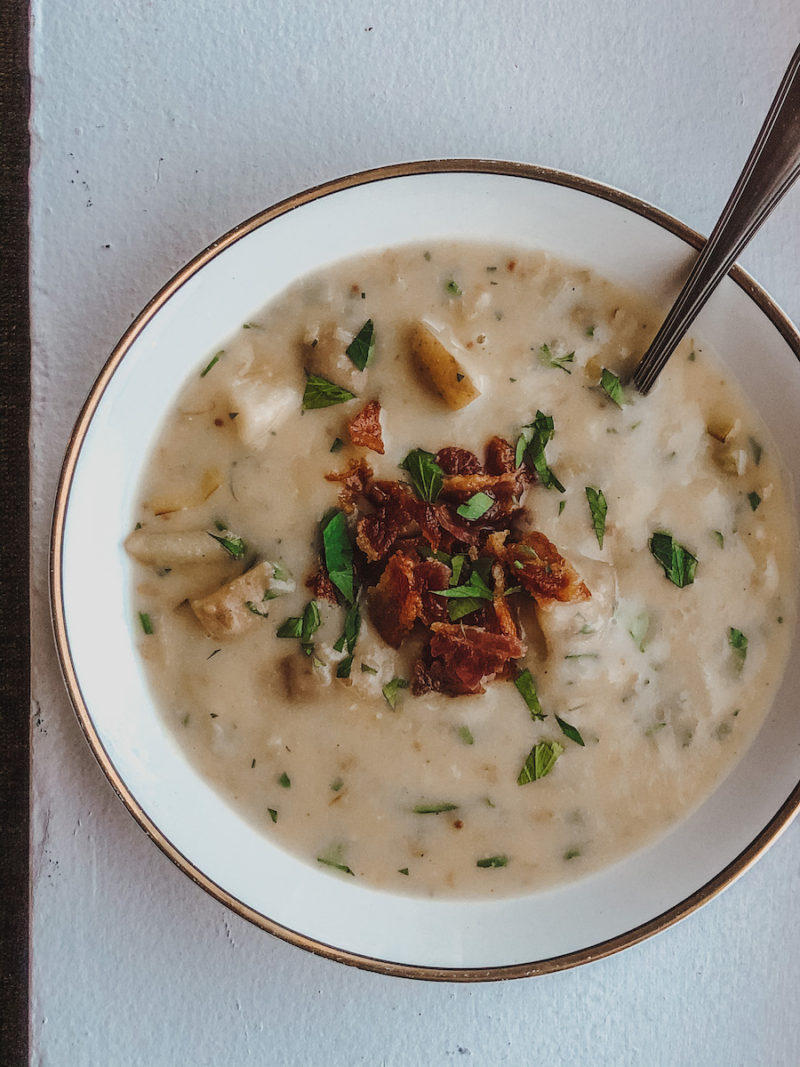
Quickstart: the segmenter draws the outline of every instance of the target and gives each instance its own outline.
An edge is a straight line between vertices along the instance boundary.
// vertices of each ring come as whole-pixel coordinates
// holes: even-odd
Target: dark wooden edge
[[[2,830],[0,870],[0,1045],[3,1064],[27,1064],[29,1053],[28,990],[29,963],[30,655],[28,566],[29,554],[29,484],[30,336],[28,302],[28,196],[30,80],[28,66],[29,9],[27,0],[4,0],[0,7],[0,114],[4,133],[0,162],[0,532],[0,727],[0,826]]]

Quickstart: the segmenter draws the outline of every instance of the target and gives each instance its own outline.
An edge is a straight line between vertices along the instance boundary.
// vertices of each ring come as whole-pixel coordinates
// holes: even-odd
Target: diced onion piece
[[[451,410],[457,410],[466,406],[480,395],[478,390],[462,366],[440,341],[422,323],[417,323],[408,331],[408,343],[410,358],[424,381],[443,401]]]

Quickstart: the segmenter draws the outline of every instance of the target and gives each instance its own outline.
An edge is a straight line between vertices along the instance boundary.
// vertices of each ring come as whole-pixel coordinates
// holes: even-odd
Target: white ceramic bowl
[[[69,692],[92,749],[121,799],[156,843],[191,877],[230,908],[281,938],[335,959],[392,974],[447,980],[495,979],[541,973],[589,961],[639,941],[692,911],[740,874],[786,826],[800,805],[800,723],[794,695],[800,690],[800,655],[794,654],[774,707],[748,755],[702,807],[661,841],[600,873],[566,886],[515,899],[484,902],[416,899],[379,892],[337,880],[282,851],[245,822],[192,768],[153,705],[132,636],[129,569],[121,543],[132,526],[133,502],[147,451],[177,390],[202,358],[296,277],[346,256],[391,245],[439,238],[480,240],[543,248],[668,305],[701,240],[686,227],[632,197],[580,178],[530,166],[478,161],[449,161],[389,167],[333,182],[283,202],[235,228],[180,271],[143,311],[119,343],[98,379],[76,425],[58,493],[52,551],[52,597],[56,639]],[[722,354],[767,422],[788,464],[799,466],[797,413],[800,409],[800,335],[751,279],[737,268],[714,295],[694,331]]]

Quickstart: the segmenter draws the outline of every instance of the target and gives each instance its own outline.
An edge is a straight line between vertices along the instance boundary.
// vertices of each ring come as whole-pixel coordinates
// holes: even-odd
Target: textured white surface
[[[800,1063],[800,825],[796,822],[755,868],[691,919],[631,951],[576,971],[515,983],[466,987],[415,983],[351,970],[296,950],[251,927],[202,893],[154,848],[117,801],[88,751],[64,693],[50,640],[46,589],[48,524],[59,464],[82,399],[120,334],[149,297],[189,257],[243,218],[302,187],[355,170],[409,158],[475,155],[526,160],[582,173],[632,191],[706,233],[727,194],[800,33],[797,0],[762,0],[756,17],[746,0],[680,0],[672,5],[504,0],[399,0],[392,5],[346,0],[289,5],[272,0],[162,5],[143,0],[35,2],[33,51],[34,549],[35,704],[33,710],[35,816],[33,831],[34,923],[33,1060],[43,1065],[298,1064],[502,1064],[530,1058],[555,1064],[786,1064]],[[800,190],[794,190],[742,259],[793,319],[800,320]]]

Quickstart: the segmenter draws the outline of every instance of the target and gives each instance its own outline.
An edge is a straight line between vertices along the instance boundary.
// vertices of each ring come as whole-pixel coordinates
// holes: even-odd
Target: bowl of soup
[[[440,160],[368,171],[300,194],[248,220],[199,255],[157,294],[121,340],[86,401],[64,465],[54,521],[52,594],[56,638],[67,686],[90,745],[124,804],[166,854],[218,900],[269,932],[333,959],[392,974],[442,980],[483,980],[536,974],[582,963],[628,946],[682,918],[737,877],[788,824],[799,804],[796,691],[797,512],[792,487],[800,381],[798,334],[765,293],[738,268],[725,280],[647,398],[637,395],[629,379],[702,242],[686,226],[625,194],[574,176],[526,165]]]

